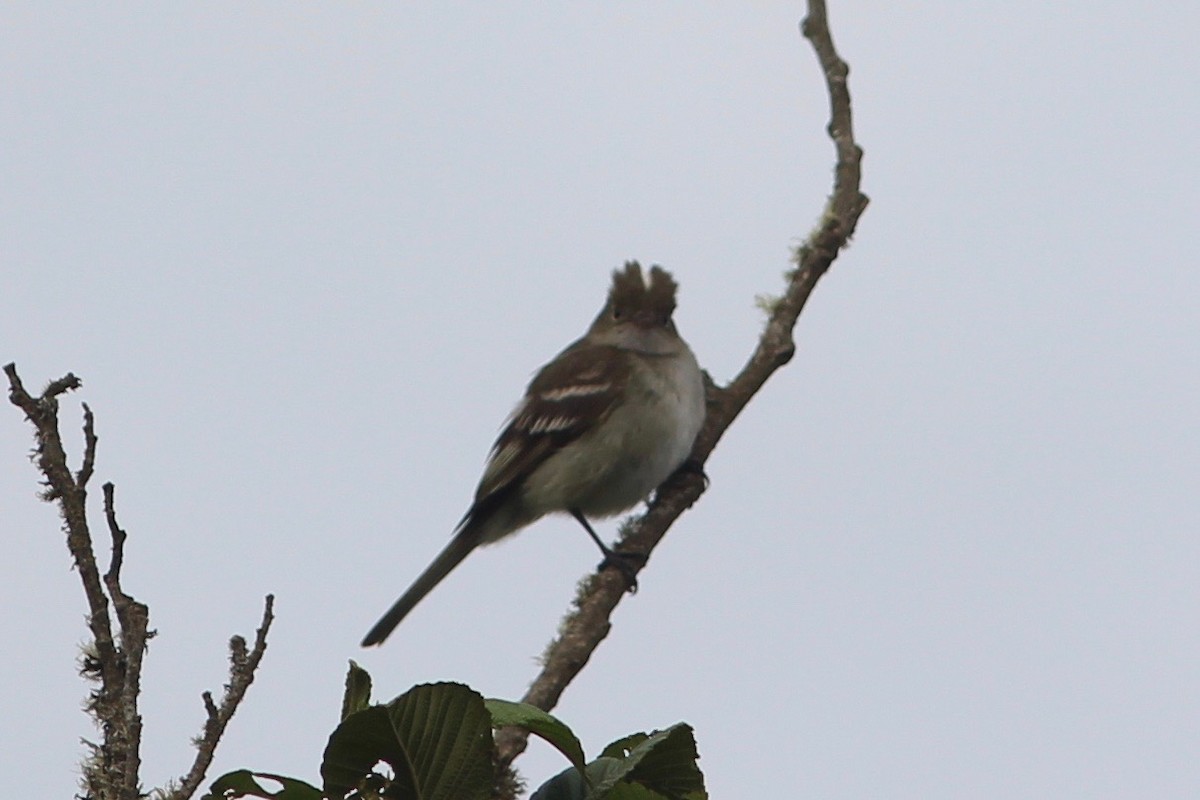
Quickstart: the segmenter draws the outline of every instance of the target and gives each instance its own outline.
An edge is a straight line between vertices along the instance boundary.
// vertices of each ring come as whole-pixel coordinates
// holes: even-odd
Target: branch
[[[783,296],[772,302],[769,318],[750,359],[726,387],[707,386],[708,413],[687,465],[661,486],[645,514],[628,526],[628,534],[622,538],[621,548],[649,555],[674,521],[702,495],[707,485],[701,468],[728,428],[773,373],[791,360],[795,351],[794,326],[814,288],[852,236],[869,200],[860,190],[862,150],[854,140],[846,64],[837,54],[828,28],[824,0],[808,0],[808,15],[800,28],[815,51],[826,82],[832,110],[827,131],[834,144],[837,158],[833,188],[819,225],[794,253],[794,264]],[[559,636],[546,650],[541,671],[522,700],[549,712],[610,630],[610,615],[625,594],[625,579],[613,569],[593,575],[576,600],[574,609],[561,626]],[[510,727],[497,735],[498,759],[507,766],[525,749],[528,734]]]
[[[58,397],[82,385],[73,373],[51,382],[37,399],[27,393],[12,362],[3,368],[10,382],[9,400],[23,410],[36,431],[35,461],[44,478],[43,500],[57,501],[67,534],[67,543],[83,585],[89,608],[88,622],[93,638],[93,650],[84,656],[83,674],[99,680],[100,688],[91,697],[87,707],[104,732],[101,745],[92,745],[93,758],[84,764],[82,780],[89,795],[101,798],[137,798],[141,722],[137,710],[137,694],[140,681],[141,654],[145,649],[147,614],[141,605],[141,634],[136,629],[122,630],[120,646],[114,641],[108,601],[96,562],[86,514],[87,484],[93,472],[97,438],[91,411],[85,407],[85,454],[79,473],[71,475],[58,426]],[[104,582],[119,586],[119,544],[114,534],[114,562]],[[132,600],[122,593],[128,612]]]
[[[68,546],[82,580],[89,607],[88,623],[95,642],[83,655],[82,674],[101,683],[88,702],[88,710],[104,732],[101,744],[88,743],[93,755],[83,766],[83,780],[86,796],[104,800],[140,800],[139,772],[142,719],[138,712],[141,672],[147,643],[155,634],[149,628],[149,609],[126,592],[120,583],[127,534],[119,525],[115,509],[115,487],[111,482],[103,484],[104,512],[112,543],[112,558],[107,572],[100,577],[86,516],[87,485],[94,472],[98,438],[91,409],[84,403],[84,453],[80,469],[72,476],[58,428],[58,397],[82,384],[72,373],[51,383],[36,399],[25,390],[13,363],[3,367],[9,381],[11,402],[24,411],[36,432],[35,460],[44,477],[43,499],[58,502],[66,528]],[[248,651],[244,638],[236,635],[230,642],[230,680],[219,708],[208,691],[203,694],[208,717],[201,737],[197,741],[198,755],[190,770],[179,785],[159,794],[178,800],[190,799],[203,779],[222,734],[245,695],[266,649],[266,637],[273,618],[273,597],[269,595],[253,649]],[[110,598],[119,627],[119,637],[115,641],[109,610]]]
[[[4,366],[10,385],[9,399],[12,403],[22,409],[36,431],[35,461],[44,478],[43,500],[58,502],[67,533],[67,543],[82,581],[89,608],[88,623],[95,641],[98,658],[104,667],[100,674],[104,688],[114,690],[119,683],[108,605],[96,563],[86,516],[86,480],[90,478],[96,438],[90,412],[85,415],[85,437],[87,452],[77,481],[70,471],[58,427],[58,397],[68,391],[81,388],[81,381],[70,373],[48,385],[40,397],[34,398],[25,391],[14,363]]]
[[[248,651],[245,639],[239,635],[230,639],[230,679],[226,686],[220,706],[215,705],[211,692],[206,691],[201,694],[207,713],[202,735],[196,739],[197,755],[190,770],[179,782],[162,793],[165,800],[186,800],[193,795],[204,778],[213,759],[215,751],[227,725],[239,706],[252,682],[267,645],[266,638],[274,618],[273,609],[274,596],[269,594],[266,598],[262,620],[256,634],[253,649]]]
[[[122,724],[118,733],[120,746],[115,749],[122,759],[117,771],[121,776],[125,797],[139,797],[140,746],[142,730],[142,719],[137,709],[143,658],[149,640],[154,634],[149,629],[149,608],[144,604],[136,601],[122,589],[120,579],[126,534],[117,522],[114,497],[115,487],[110,481],[103,485],[104,510],[112,541],[112,555],[109,569],[104,577],[104,582],[112,599],[121,631],[121,648],[123,678],[117,711]],[[88,439],[84,467],[79,474],[90,474],[94,456],[95,437],[93,433]],[[91,428],[92,416],[85,404],[86,422],[85,430]]]

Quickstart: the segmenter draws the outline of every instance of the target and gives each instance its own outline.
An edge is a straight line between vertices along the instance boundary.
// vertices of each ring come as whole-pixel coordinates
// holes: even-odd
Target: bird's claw
[[[677,468],[677,472],[685,474],[693,474],[699,476],[703,483],[704,490],[708,488],[710,480],[705,471],[703,462],[697,458],[689,457]]]
[[[608,549],[603,560],[597,567],[597,571],[602,571],[607,568],[612,568],[617,570],[626,581],[626,590],[631,594],[637,594],[638,584],[636,577],[637,571],[647,563],[649,557],[644,553],[629,551],[619,551]]]

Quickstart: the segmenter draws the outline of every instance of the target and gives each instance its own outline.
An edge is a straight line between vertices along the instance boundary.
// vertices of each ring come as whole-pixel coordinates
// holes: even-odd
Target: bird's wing
[[[510,416],[493,447],[476,493],[474,508],[512,488],[561,448],[583,435],[607,418],[624,390],[629,378],[629,366],[626,358],[614,347],[586,344],[581,341],[569,346],[562,354],[540,370],[531,382],[524,397]]]

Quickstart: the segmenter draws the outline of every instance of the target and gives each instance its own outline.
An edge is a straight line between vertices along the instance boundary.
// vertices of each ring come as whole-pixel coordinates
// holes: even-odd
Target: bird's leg
[[[611,567],[617,569],[626,580],[627,588],[630,593],[636,593],[638,586],[636,578],[637,569],[646,564],[647,558],[645,554],[641,553],[614,550],[606,545],[597,535],[581,511],[573,509],[569,512],[582,526],[600,549],[604,557],[602,562],[597,567],[598,571]]]

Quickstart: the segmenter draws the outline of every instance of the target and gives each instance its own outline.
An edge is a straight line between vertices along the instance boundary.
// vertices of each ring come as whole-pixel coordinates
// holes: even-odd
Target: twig
[[[148,609],[120,589],[120,573],[125,535],[116,522],[111,483],[104,486],[105,510],[113,540],[113,560],[107,573],[101,579],[86,514],[87,484],[93,475],[98,440],[93,412],[84,404],[84,455],[80,469],[72,476],[59,430],[58,397],[82,384],[72,373],[50,383],[38,399],[28,395],[12,363],[3,368],[9,379],[11,402],[21,408],[36,430],[36,462],[45,479],[44,499],[58,502],[65,525],[68,545],[83,585],[89,608],[88,623],[94,639],[94,652],[85,656],[84,674],[100,679],[100,689],[92,695],[88,707],[103,731],[102,743],[92,746],[93,758],[84,765],[83,780],[89,796],[132,800],[140,796],[138,781],[140,762],[141,719],[138,708],[142,659],[148,638]],[[112,599],[120,627],[120,642],[114,640],[108,598]]]
[[[86,514],[86,486],[71,475],[58,427],[58,396],[82,386],[81,381],[71,373],[51,383],[36,400],[26,392],[13,363],[4,366],[10,385],[9,400],[24,411],[27,418],[34,426],[36,439],[35,456],[37,466],[45,478],[43,500],[58,501],[66,529],[68,546],[82,581],[89,607],[88,623],[92,633],[100,662],[105,666],[101,673],[103,685],[114,690],[120,679],[115,668],[115,650],[108,610],[108,604],[95,560]],[[85,423],[85,436],[94,453],[95,436],[92,422]],[[80,478],[90,477],[90,468],[85,457],[84,467],[80,471]]]
[[[94,473],[98,440],[92,410],[84,403],[84,453],[80,469],[72,476],[58,428],[58,397],[82,384],[72,373],[51,383],[37,399],[26,392],[13,363],[3,367],[9,381],[11,402],[22,409],[36,430],[35,460],[44,477],[43,499],[58,502],[66,527],[68,546],[82,580],[89,607],[88,623],[95,645],[83,658],[83,675],[99,680],[100,688],[92,696],[87,707],[103,731],[101,744],[89,744],[93,757],[82,766],[85,795],[100,800],[136,800],[143,797],[139,784],[142,719],[138,711],[141,672],[147,643],[155,634],[149,628],[149,608],[129,595],[120,584],[127,534],[119,525],[115,509],[115,488],[111,482],[103,484],[104,512],[112,542],[112,555],[108,571],[100,577],[86,515],[87,485]],[[219,708],[207,691],[204,695],[207,719],[202,736],[197,740],[198,756],[182,783],[157,794],[179,800],[190,798],[203,779],[220,738],[249,687],[266,648],[266,637],[273,618],[273,596],[267,596],[263,618],[251,651],[242,637],[234,636],[230,643],[230,678]],[[109,607],[110,598],[119,627],[119,639],[115,641]]]
[[[705,492],[705,480],[699,471],[727,429],[772,374],[791,359],[795,350],[793,328],[814,288],[852,236],[869,199],[860,191],[862,151],[853,138],[850,98],[847,86],[848,67],[834,49],[823,0],[810,0],[801,31],[813,46],[826,81],[832,109],[828,132],[835,145],[837,159],[833,189],[820,223],[794,254],[795,266],[783,296],[773,303],[769,318],[749,361],[726,387],[708,386],[708,413],[688,464],[695,469],[682,470],[661,487],[647,512],[633,524],[621,547],[649,555],[673,522]],[[546,650],[541,671],[522,700],[547,711],[556,705],[566,687],[582,669],[611,628],[609,617],[625,593],[625,579],[611,570],[595,575],[577,599],[573,613],[562,623],[559,636]],[[501,765],[509,765],[526,747],[527,734],[516,729],[506,729],[497,735],[497,751]]]
[[[81,467],[76,476],[76,482],[78,486],[85,487],[93,475],[98,438],[95,432],[94,423],[94,416],[89,406],[85,403],[81,403],[84,414],[85,451]]]
[[[153,637],[153,632],[149,631],[149,610],[146,605],[135,600],[122,589],[120,579],[126,534],[117,522],[114,497],[115,487],[110,481],[102,486],[104,498],[104,510],[112,541],[112,555],[109,569],[103,578],[112,600],[121,630],[121,654],[123,658],[123,678],[119,711],[123,723],[120,732],[122,746],[117,749],[122,757],[119,773],[122,777],[123,791],[130,797],[138,797],[142,719],[137,709],[143,658],[149,639]],[[94,460],[95,435],[89,439],[85,464]],[[87,429],[92,423],[91,411],[87,411]]]
[[[251,683],[267,646],[267,635],[274,618],[273,613],[274,595],[266,595],[262,620],[256,632],[254,647],[247,652],[247,643],[242,636],[233,636],[230,641],[230,678],[219,706],[214,701],[211,693],[207,691],[201,693],[207,715],[202,735],[196,739],[197,754],[190,771],[162,795],[167,800],[185,800],[193,795],[204,778],[211,763],[217,746],[228,723],[237,709]]]

